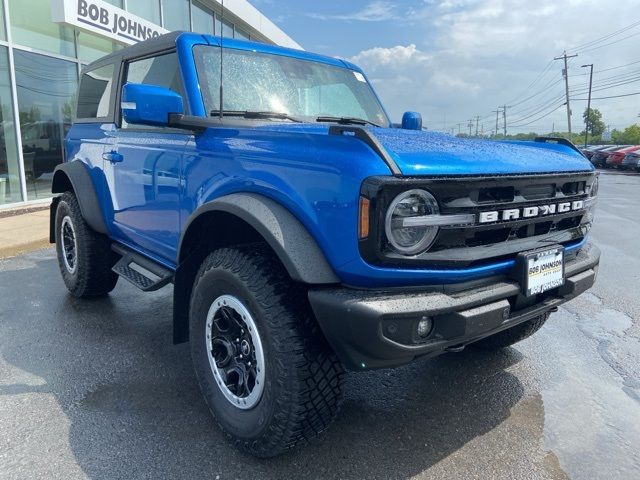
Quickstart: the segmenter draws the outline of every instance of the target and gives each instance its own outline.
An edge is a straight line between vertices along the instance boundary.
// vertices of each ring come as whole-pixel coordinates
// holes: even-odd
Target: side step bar
[[[158,290],[169,283],[173,280],[173,272],[161,265],[119,244],[112,244],[112,250],[123,257],[111,268],[114,272],[145,292]]]

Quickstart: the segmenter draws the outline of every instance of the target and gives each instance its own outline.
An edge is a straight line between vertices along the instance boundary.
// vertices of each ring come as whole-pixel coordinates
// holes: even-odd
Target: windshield
[[[306,121],[315,121],[319,117],[346,117],[362,119],[383,126],[389,126],[388,119],[369,84],[361,73],[348,69],[311,61],[296,59],[291,57],[225,48],[223,52],[223,111],[279,112]],[[194,51],[205,107],[210,114],[216,114],[220,108],[220,47],[204,46],[195,46]]]

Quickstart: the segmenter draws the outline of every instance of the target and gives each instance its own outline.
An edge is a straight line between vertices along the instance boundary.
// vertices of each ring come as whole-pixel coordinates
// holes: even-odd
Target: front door
[[[122,119],[116,131],[113,150],[105,155],[104,169],[109,187],[110,202],[113,208],[112,231],[116,238],[169,263],[175,261],[180,232],[179,202],[181,187],[180,176],[185,145],[192,135],[187,131],[170,128],[127,124]],[[176,53],[171,53],[132,61],[125,66],[125,82],[149,84],[170,88],[178,92],[183,92]]]

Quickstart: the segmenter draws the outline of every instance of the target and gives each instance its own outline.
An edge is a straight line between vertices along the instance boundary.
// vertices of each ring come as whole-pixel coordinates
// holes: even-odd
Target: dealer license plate
[[[564,249],[561,247],[556,247],[552,249],[533,252],[525,254],[525,292],[527,296],[535,295],[558,287],[564,285]]]

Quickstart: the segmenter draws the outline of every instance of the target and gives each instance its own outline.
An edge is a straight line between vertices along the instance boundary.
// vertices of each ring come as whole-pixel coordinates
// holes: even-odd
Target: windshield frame
[[[196,44],[193,49],[193,58],[199,93],[198,97],[204,108],[205,115],[209,116],[211,113],[205,97],[205,92],[207,81],[207,74],[203,67],[204,54],[197,51],[206,47],[216,49],[223,48],[223,70],[224,68],[224,53],[229,52],[236,52],[247,55],[284,57],[293,61],[310,63],[331,69],[339,69],[361,75],[366,86],[366,90],[371,98],[371,106],[377,108],[384,121],[379,123],[382,128],[391,128],[393,125],[387,112],[377,93],[369,81],[364,72],[354,65],[338,59],[328,58],[326,62],[315,59],[289,54],[285,52],[239,48],[234,45],[225,45],[221,46],[213,44]],[[294,112],[277,112],[281,113],[287,113],[298,118],[304,123],[321,123],[316,121],[317,115],[298,115]],[[244,119],[236,117],[235,120],[245,120],[255,122],[255,119]],[[362,120],[372,121],[365,116]],[[220,51],[216,50],[215,55],[220,55]],[[213,110],[219,110],[219,106]],[[276,121],[285,121],[276,119]]]

